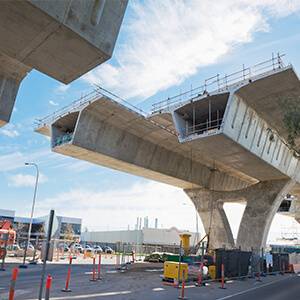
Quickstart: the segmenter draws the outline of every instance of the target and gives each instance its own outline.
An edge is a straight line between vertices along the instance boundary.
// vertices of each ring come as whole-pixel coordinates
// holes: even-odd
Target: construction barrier
[[[45,300],[49,300],[50,298],[50,291],[52,283],[52,277],[49,275],[48,274],[46,281],[46,285],[45,296]]]
[[[101,276],[101,252],[98,256],[98,270],[97,274],[98,272],[97,276],[98,274],[97,280],[101,280],[102,279]]]
[[[93,260],[93,264],[92,275],[92,279],[91,277],[90,281],[97,281],[96,276],[96,259],[94,255]]]
[[[7,299],[12,300],[14,299],[15,287],[18,274],[19,271],[18,268],[14,268],[12,271],[12,275],[10,287],[9,294],[9,298]]]
[[[225,270],[223,262],[221,265],[221,287],[219,288],[223,289],[227,289],[225,287]]]
[[[72,260],[73,260],[72,256],[70,256],[69,261],[69,263],[67,275],[65,287],[65,288],[61,290],[64,292],[71,292],[71,290],[69,288],[70,280],[71,276],[71,272]]]
[[[185,270],[183,270],[182,283],[180,294],[178,298],[178,299],[182,300],[187,299],[185,296]]]
[[[203,285],[202,281],[203,275],[203,263],[200,263],[200,267],[198,277],[198,283],[197,281],[198,287],[199,287]]]

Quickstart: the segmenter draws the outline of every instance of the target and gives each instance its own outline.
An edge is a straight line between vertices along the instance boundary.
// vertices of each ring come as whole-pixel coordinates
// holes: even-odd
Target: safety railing
[[[213,131],[215,131],[219,129],[221,125],[223,119],[221,118],[217,118],[219,119],[211,120],[212,121],[207,120],[206,122],[196,124],[191,126],[187,126],[186,129],[186,136],[193,134],[198,134],[198,135]]]
[[[276,57],[273,53],[271,59],[270,59],[254,65],[250,67],[245,67],[244,64],[242,69],[238,71],[222,77],[218,74],[205,80],[203,85],[191,89],[187,91],[160,101],[152,105],[152,114],[168,108],[171,106],[179,106],[185,102],[206,94],[209,92],[219,92],[228,90],[229,87],[236,85],[246,80],[251,80],[256,76],[261,75],[268,72],[283,68],[285,66],[282,58],[286,55],[277,53]]]
[[[69,104],[69,105],[65,106],[49,115],[43,118],[37,119],[35,121],[35,127],[38,128],[50,124],[57,119],[63,117],[63,116],[72,112],[77,111],[96,100],[101,98],[101,97],[105,96],[121,104],[131,110],[146,117],[147,113],[146,112],[130,103],[109,91],[97,85],[95,89]]]

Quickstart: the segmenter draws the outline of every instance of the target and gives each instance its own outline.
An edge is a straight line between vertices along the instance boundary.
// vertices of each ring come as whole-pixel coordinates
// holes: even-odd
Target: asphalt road
[[[300,276],[287,276],[287,277],[276,280],[274,282],[264,283],[251,289],[244,291],[239,292],[230,296],[224,297],[218,300],[232,299],[233,300],[254,300],[252,299],[259,300],[300,300]]]
[[[162,265],[135,265],[132,269],[125,273],[115,273],[114,266],[103,266],[102,271],[103,279],[94,283],[89,280],[91,276],[91,265],[73,265],[70,287],[73,291],[69,293],[63,293],[61,290],[64,286],[67,270],[67,265],[48,265],[47,272],[53,276],[53,283],[51,291],[51,300],[95,299],[122,300],[173,300],[177,299],[181,291],[173,287],[163,285],[160,277]],[[266,300],[270,299],[275,300],[300,300],[300,276],[287,274],[285,275],[270,276],[262,278],[262,282],[259,282],[254,279],[249,279],[242,281],[235,281],[226,284],[227,289],[220,289],[220,283],[213,283],[205,287],[195,287],[192,283],[188,283],[185,292],[186,297],[191,300],[215,300],[236,299]],[[15,300],[37,300],[38,288],[40,279],[41,265],[36,266],[31,266],[25,270],[20,270],[19,276],[16,285],[16,293]],[[7,294],[10,281],[11,268],[14,266],[9,265],[6,272],[0,272],[0,300],[8,300]]]

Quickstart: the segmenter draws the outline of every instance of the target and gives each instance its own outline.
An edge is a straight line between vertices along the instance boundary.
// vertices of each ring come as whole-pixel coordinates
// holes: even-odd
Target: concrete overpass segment
[[[170,98],[164,103],[156,104],[151,115],[141,112],[98,90],[77,104],[40,121],[36,131],[51,136],[51,145],[53,151],[176,186],[184,189],[195,205],[200,215],[206,231],[210,236],[211,248],[240,246],[244,249],[259,249],[264,246],[271,223],[286,194],[291,193],[297,195],[300,178],[298,152],[286,143],[288,134],[283,120],[285,115],[282,103],[285,99],[292,99],[299,105],[300,84],[296,74],[291,66],[284,66],[280,57],[260,64],[263,70],[253,75],[253,69],[248,74],[245,68],[242,72],[242,78],[238,77],[229,85],[230,75],[226,78],[227,82],[219,78],[212,83],[217,85],[217,89],[208,92],[209,82],[205,82],[203,91],[193,90],[185,100],[181,94],[180,102]],[[224,202],[245,202],[246,206],[241,223],[236,244],[232,234],[223,206]]]
[[[0,127],[9,122],[17,93],[20,83],[30,70],[34,68],[64,83],[69,83],[93,68],[109,59],[112,54],[127,5],[128,0],[67,0],[63,1],[57,0],[12,0],[8,1],[0,1]]]

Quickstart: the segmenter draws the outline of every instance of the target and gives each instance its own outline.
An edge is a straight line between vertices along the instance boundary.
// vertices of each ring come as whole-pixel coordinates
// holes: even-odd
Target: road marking
[[[193,285],[187,285],[189,286],[185,286],[185,288],[195,288],[197,286]]]
[[[124,295],[129,294],[132,292],[130,291],[121,291],[119,292],[110,292],[94,294],[90,294],[82,295],[73,296],[55,297],[51,297],[51,300],[60,300],[77,299],[88,299],[96,297],[106,297],[111,296]],[[37,300],[35,299],[27,299],[30,300]]]
[[[157,287],[159,288],[153,288],[152,291],[162,291],[166,289],[163,288]]]
[[[241,295],[251,291],[256,290],[260,288],[265,287],[286,279],[290,278],[292,277],[288,277],[281,279],[267,283],[263,284],[259,286],[254,287],[240,292],[230,295],[220,298],[216,299],[217,300],[223,300],[233,298],[233,297]]]

